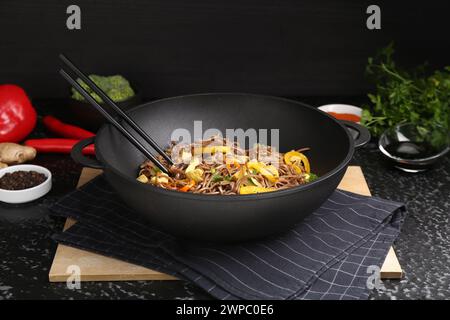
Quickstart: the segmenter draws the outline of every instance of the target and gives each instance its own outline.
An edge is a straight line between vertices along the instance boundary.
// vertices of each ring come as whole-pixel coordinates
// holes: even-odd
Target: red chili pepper
[[[20,142],[32,131],[35,126],[37,117],[36,112],[24,90],[18,86],[10,84],[6,84],[4,85],[0,85],[0,142]]]
[[[41,139],[30,139],[25,141],[23,145],[29,146],[35,148],[38,152],[45,153],[62,153],[69,154],[72,148],[75,144],[79,142],[79,140],[73,139],[51,138],[45,138]],[[93,144],[88,146],[83,149],[83,154],[88,155],[95,155],[95,149]]]
[[[47,129],[57,135],[65,138],[76,139],[85,139],[94,136],[95,134],[82,128],[72,125],[64,123],[58,119],[52,116],[47,115],[42,119],[43,123]]]

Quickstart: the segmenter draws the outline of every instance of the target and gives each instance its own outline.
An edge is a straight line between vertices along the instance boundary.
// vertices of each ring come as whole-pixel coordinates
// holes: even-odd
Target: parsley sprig
[[[417,125],[417,129],[425,137],[433,132],[433,127],[440,126],[448,131],[450,127],[450,66],[432,73],[427,73],[426,63],[409,72],[398,67],[393,59],[394,47],[392,42],[374,57],[369,57],[366,73],[376,85],[376,92],[368,94],[370,104],[363,106],[362,123],[376,136],[380,136],[383,131],[400,123],[410,122]],[[441,134],[437,136],[428,137],[433,145],[442,144],[447,137]]]

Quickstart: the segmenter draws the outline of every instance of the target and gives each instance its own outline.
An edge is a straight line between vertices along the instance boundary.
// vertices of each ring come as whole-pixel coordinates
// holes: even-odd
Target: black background
[[[235,91],[261,93],[285,96],[318,95],[364,95],[370,87],[364,76],[364,68],[368,57],[392,40],[396,42],[398,61],[407,67],[428,60],[433,68],[449,64],[449,24],[450,8],[449,1],[375,1],[381,8],[383,29],[371,31],[366,28],[366,8],[373,2],[350,0],[297,1],[253,0],[228,1],[206,0],[138,0],[120,1],[100,0],[94,1],[0,0],[0,83],[15,83],[23,86],[33,98],[59,98],[67,96],[68,87],[58,74],[57,53],[64,52],[87,72],[102,74],[124,74],[141,90],[146,98],[152,98],[199,92],[218,91]],[[69,31],[66,27],[66,7],[74,3],[81,7],[82,30]]]

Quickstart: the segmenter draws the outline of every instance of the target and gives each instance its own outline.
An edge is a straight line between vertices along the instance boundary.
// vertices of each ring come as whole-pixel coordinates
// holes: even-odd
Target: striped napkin
[[[256,241],[230,245],[188,243],[155,229],[133,212],[121,201],[103,177],[99,176],[82,187],[67,195],[50,208],[55,215],[74,218],[78,221],[73,227],[53,237],[57,242],[98,253],[143,266],[193,282],[218,299],[366,299],[370,292],[368,284],[369,276],[382,265],[390,247],[398,235],[406,213],[402,204],[373,197],[368,197],[338,190],[315,212],[290,230],[283,234]]]

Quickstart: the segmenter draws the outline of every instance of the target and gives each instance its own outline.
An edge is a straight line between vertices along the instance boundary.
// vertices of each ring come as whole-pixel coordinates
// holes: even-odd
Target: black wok
[[[139,165],[145,160],[143,155],[110,124],[103,125],[95,137],[96,159],[85,158],[81,153],[83,147],[93,142],[93,139],[82,140],[72,151],[72,155],[76,161],[86,166],[104,169],[106,179],[110,183],[127,205],[137,213],[147,218],[150,223],[178,237],[200,240],[227,242],[240,241],[263,237],[289,229],[319,207],[337,187],[342,178],[353,155],[355,146],[365,144],[370,136],[365,128],[353,123],[346,123],[357,136],[356,142],[345,126],[324,112],[299,102],[275,97],[249,94],[220,93],[181,96],[154,101],[132,109],[127,112],[161,146],[167,146],[173,131],[178,128],[185,128],[192,133],[195,120],[203,120],[203,129],[216,128],[225,133],[227,129],[241,128],[245,130],[249,128],[262,129],[280,128],[280,151],[284,152],[303,147],[310,147],[308,154],[313,172],[318,174],[320,178],[314,182],[293,188],[264,194],[228,196],[191,194],[167,190],[136,181]]]

